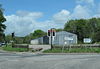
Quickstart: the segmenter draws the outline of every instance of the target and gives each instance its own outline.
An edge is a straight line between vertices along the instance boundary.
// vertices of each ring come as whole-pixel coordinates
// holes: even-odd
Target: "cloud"
[[[41,18],[39,17],[43,16],[43,13],[37,12],[27,12],[27,13],[23,11],[24,12],[21,11],[19,12],[15,15],[13,14],[14,15],[5,16],[7,20],[5,23],[5,24],[7,27],[5,31],[6,34],[12,34],[10,33],[15,32],[17,36],[23,36],[31,32],[33,32],[31,31],[35,28],[33,27],[36,27],[38,23],[37,23],[36,19]]]
[[[70,12],[66,10],[61,10],[61,11],[53,15],[52,19],[51,20],[47,20],[40,22],[39,23],[38,19],[43,17],[43,13],[39,12],[33,12],[23,11],[19,11],[15,14],[10,15],[6,16],[5,16],[7,20],[5,23],[5,24],[7,27],[5,31],[6,34],[12,34],[10,33],[15,32],[15,35],[18,36],[24,36],[31,33],[32,32],[37,29],[41,29],[45,31],[46,31],[51,28],[59,28],[63,27],[64,23],[67,22],[67,19],[70,14]]]
[[[36,19],[41,18],[43,15],[43,13],[39,12],[34,12],[22,11],[17,11],[16,15],[20,16],[21,17],[25,17],[25,19],[27,15],[28,18]]]
[[[94,0],[76,0],[77,3],[84,3],[94,6]]]
[[[54,15],[53,18],[54,21],[58,23],[63,23],[67,22],[68,19],[70,15],[70,12],[67,10],[64,9]]]
[[[71,15],[72,20],[73,19],[77,19],[84,18],[84,19],[92,17],[91,16],[90,12],[91,14],[91,12],[87,7],[79,5],[77,5],[74,9],[73,13]]]

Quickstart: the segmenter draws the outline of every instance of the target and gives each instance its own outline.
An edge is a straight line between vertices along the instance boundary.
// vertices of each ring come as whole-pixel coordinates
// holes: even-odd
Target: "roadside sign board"
[[[84,43],[91,43],[92,41],[92,39],[90,38],[84,38],[83,42],[84,40]]]

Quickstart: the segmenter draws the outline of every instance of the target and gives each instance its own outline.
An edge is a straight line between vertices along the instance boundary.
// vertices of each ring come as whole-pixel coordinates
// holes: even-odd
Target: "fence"
[[[54,45],[54,48],[62,48],[64,46],[64,48],[70,48],[68,47],[73,48],[91,48],[89,47],[94,48],[100,48],[100,44],[77,44],[73,45],[69,45],[58,46]]]
[[[29,45],[27,44],[15,44],[11,47],[16,48],[25,48],[29,49]]]

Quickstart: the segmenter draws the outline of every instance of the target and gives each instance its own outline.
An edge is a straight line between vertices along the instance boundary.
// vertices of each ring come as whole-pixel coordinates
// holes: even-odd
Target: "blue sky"
[[[71,9],[75,7],[75,0],[2,0],[0,1],[2,5],[3,3],[3,7],[7,10],[6,12],[7,14],[11,14],[17,11],[18,10],[22,10],[33,11],[37,11],[46,12],[44,13],[48,12],[52,13],[53,12],[54,13],[60,10],[65,9],[71,10]]]
[[[35,32],[33,31],[37,29],[41,29],[45,31],[46,31],[51,28],[63,28],[65,23],[69,20],[72,19],[77,19],[84,18],[86,19],[94,17],[99,17],[100,15],[100,1],[98,0],[0,0],[0,4],[4,5],[2,7],[5,9],[4,14],[7,20],[5,23],[5,24],[7,27],[7,29],[5,31],[6,34],[12,34],[10,33],[15,32],[16,36],[24,36],[32,32]]]
[[[72,11],[75,6],[76,5],[75,0],[1,0],[1,5],[2,3],[4,10],[5,8],[5,14],[7,15],[14,14],[18,11],[24,11],[39,12],[43,12],[45,15],[44,19],[47,19],[54,14],[62,10],[62,9],[66,9]]]

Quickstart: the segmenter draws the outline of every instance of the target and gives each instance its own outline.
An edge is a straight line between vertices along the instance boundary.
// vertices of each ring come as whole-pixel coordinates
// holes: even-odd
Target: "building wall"
[[[49,44],[49,37],[48,36],[44,36],[43,39],[43,44]]]
[[[59,45],[70,44],[77,44],[77,35],[67,32],[63,31],[61,32],[57,32],[55,37],[54,38],[53,44],[55,45]]]
[[[39,44],[39,43],[38,39],[33,39],[35,40],[31,40],[30,43],[31,44],[35,45]]]
[[[53,37],[52,43],[55,45],[64,45],[66,42],[67,46],[69,44],[77,44],[77,35],[70,33],[69,32],[61,31],[62,32],[57,32],[55,37]],[[51,44],[51,38],[47,36],[43,36],[43,37],[38,38],[34,40],[31,40],[31,44]]]
[[[48,36],[44,36],[33,40],[32,39],[30,43],[34,45],[39,44],[49,44],[49,37]]]

